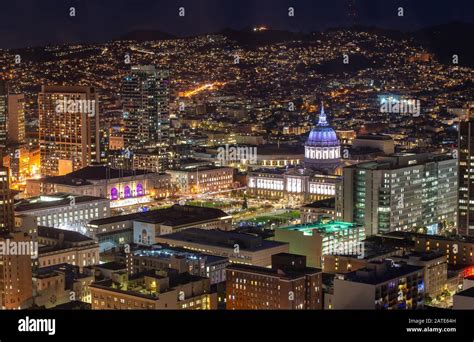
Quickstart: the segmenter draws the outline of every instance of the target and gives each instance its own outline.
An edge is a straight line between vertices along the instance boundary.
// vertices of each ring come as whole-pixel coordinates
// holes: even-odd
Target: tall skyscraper
[[[32,255],[38,251],[34,251],[35,245],[31,242],[31,238],[27,233],[15,231],[0,233],[0,242],[4,247],[3,252],[0,256],[0,309],[26,309],[31,306],[33,294],[32,287]]]
[[[9,185],[9,178],[8,169],[0,166],[0,201],[1,205],[0,214],[0,232],[7,232],[12,231],[14,227],[13,215],[13,201],[10,190]]]
[[[9,187],[8,170],[2,166],[0,169],[0,200],[1,204],[0,217],[0,243],[2,247],[0,250],[0,309],[24,309],[30,307],[32,300],[32,266],[31,257],[38,252],[33,250],[34,246],[31,242],[31,237],[23,232],[15,231],[14,220],[13,201]]]
[[[125,148],[133,151],[145,148],[156,148],[164,157],[167,153],[170,145],[169,138],[170,125],[169,106],[169,71],[165,70],[158,70],[152,65],[145,66],[132,66],[130,73],[123,78],[122,85],[121,95],[123,106],[123,114],[125,123],[124,142]],[[167,159],[163,157],[163,167],[167,164]]]
[[[8,85],[6,81],[0,80],[0,149],[5,149],[7,143],[8,121]]]
[[[81,86],[43,86],[38,98],[39,116],[39,138],[41,153],[41,174],[51,176],[63,175],[87,166],[94,162],[100,162],[99,139],[99,114],[98,95],[93,87]]]
[[[25,99],[24,94],[8,94],[8,130],[7,134],[8,140],[15,143],[20,143],[24,142],[25,138]]]
[[[366,227],[366,236],[394,231],[409,231],[423,229],[429,234],[435,234],[446,228],[456,229],[457,225],[457,205],[458,171],[457,160],[445,155],[400,153],[373,161],[362,163],[344,168],[342,187],[337,193],[337,205],[344,221],[357,223]]]
[[[466,121],[461,121],[459,131],[458,151],[459,167],[459,180],[458,227],[458,233],[462,235],[474,235],[474,153],[474,120],[470,120]]]

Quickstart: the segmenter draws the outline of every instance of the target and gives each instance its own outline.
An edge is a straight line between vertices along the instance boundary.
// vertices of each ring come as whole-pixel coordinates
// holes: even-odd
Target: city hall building
[[[248,195],[254,197],[266,199],[292,199],[299,202],[303,202],[319,200],[334,197],[336,193],[336,185],[340,182],[341,156],[341,151],[340,142],[333,128],[328,124],[324,110],[322,106],[318,123],[311,131],[305,144],[304,161],[303,167],[297,167],[278,169],[257,169],[248,173]]]

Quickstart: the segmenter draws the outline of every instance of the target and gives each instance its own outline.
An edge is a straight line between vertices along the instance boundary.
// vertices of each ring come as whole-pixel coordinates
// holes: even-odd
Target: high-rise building
[[[227,267],[226,284],[226,309],[231,310],[256,310],[313,309],[322,309],[322,269],[306,267],[306,256],[284,253],[280,253],[272,256],[272,268],[235,264]]]
[[[459,150],[458,156],[459,164],[459,183],[458,224],[458,233],[462,235],[474,235],[474,153],[474,120],[460,121],[458,148]]]
[[[457,160],[447,155],[423,154],[415,154],[403,153],[380,158],[375,161],[362,163],[344,168],[342,186],[337,195],[337,207],[341,212],[342,221],[358,223],[365,227],[367,236],[394,231],[407,231],[423,229],[430,234],[435,234],[444,229],[455,229],[457,225],[457,195],[458,181]]]
[[[98,95],[93,87],[81,86],[43,86],[38,98],[39,116],[39,139],[41,151],[41,174],[47,176],[57,176],[69,173],[85,167],[94,162],[99,162],[100,155],[99,150],[99,116]]]
[[[29,235],[23,232],[17,231],[15,229],[13,206],[13,201],[9,187],[8,168],[0,167],[0,200],[1,204],[0,219],[0,309],[23,309],[30,306],[32,298],[32,265],[31,258],[37,251],[33,250],[34,246]]]
[[[14,226],[14,221],[13,219],[14,215],[13,208],[13,201],[10,190],[9,185],[9,176],[8,169],[0,166],[0,200],[1,204],[0,217],[0,232],[8,232],[13,230]]]
[[[15,143],[20,143],[24,142],[25,138],[25,99],[24,94],[8,94],[8,130],[7,134],[8,140]]]
[[[169,71],[165,70],[157,70],[153,65],[141,65],[139,66],[132,66],[130,73],[123,78],[122,83],[121,97],[123,105],[123,116],[125,124],[124,139],[125,148],[131,150],[136,150],[146,148],[160,148],[163,156],[162,165],[165,170],[168,162],[167,155],[169,144],[170,117],[169,112]]]
[[[7,141],[8,121],[8,85],[6,81],[0,80],[0,149],[5,149]]]
[[[34,245],[31,241],[31,237],[24,232],[0,232],[0,243],[3,247],[0,256],[0,309],[27,309],[32,303],[32,298],[33,294],[32,287],[32,255],[36,252],[33,250]]]

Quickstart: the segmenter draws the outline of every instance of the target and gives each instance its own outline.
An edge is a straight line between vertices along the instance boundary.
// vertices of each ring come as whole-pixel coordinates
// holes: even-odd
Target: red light
[[[471,266],[467,268],[463,271],[463,277],[465,278],[469,277],[474,276],[474,266]]]

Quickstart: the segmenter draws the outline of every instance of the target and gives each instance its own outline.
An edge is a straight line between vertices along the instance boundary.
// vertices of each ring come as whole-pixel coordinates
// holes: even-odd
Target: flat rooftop
[[[224,262],[229,259],[228,258],[195,252],[184,248],[178,247],[170,247],[166,245],[162,244],[156,244],[146,248],[140,248],[135,250],[131,252],[134,256],[141,257],[145,257],[161,259],[167,260],[173,257],[184,258],[190,260],[206,259],[207,263]]]
[[[89,226],[98,226],[127,221],[135,221],[156,224],[161,224],[171,226],[179,226],[199,222],[218,219],[231,216],[219,209],[186,205],[182,206],[178,205],[174,205],[168,208],[153,210],[125,215],[119,215],[101,219],[93,220],[89,222]]]
[[[85,242],[87,241],[91,242],[95,242],[95,240],[82,234],[78,232],[49,227],[39,226],[37,232],[39,237],[51,239],[59,241],[60,237],[62,237],[64,242]]]
[[[375,170],[396,170],[419,165],[423,165],[429,162],[436,162],[453,159],[452,157],[445,154],[423,153],[416,154],[414,153],[396,153],[389,156],[379,158],[378,160],[374,161],[365,162],[349,166],[348,168],[358,169]]]
[[[427,239],[443,241],[452,241],[470,243],[474,243],[474,236],[465,236],[457,235],[453,237],[448,237],[440,235],[431,235],[411,232],[395,231],[396,232],[391,232],[383,235],[383,237],[392,238],[405,239],[410,240],[414,240],[417,238],[423,239]]]
[[[325,199],[317,201],[307,204],[302,207],[306,208],[318,208],[331,209],[335,209],[335,198],[328,198],[330,199]]]
[[[228,265],[227,270],[233,271],[232,270],[257,274],[285,279],[290,279],[288,280],[297,279],[303,277],[307,274],[312,274],[319,273],[323,270],[316,268],[307,267],[299,271],[284,271],[277,269],[256,266],[239,264],[233,264],[229,266]]]
[[[474,287],[472,287],[465,290],[461,291],[456,294],[458,296],[470,297],[473,298],[474,296]]]
[[[326,223],[319,221],[318,222],[302,225],[295,225],[286,227],[278,228],[276,229],[283,230],[290,230],[303,232],[304,235],[312,236],[314,231],[321,233],[325,233],[329,234],[334,233],[341,231],[353,229],[358,229],[363,227],[360,225],[353,223],[338,221],[329,221]]]
[[[207,230],[196,228],[190,228],[176,233],[159,236],[157,238],[169,240],[196,243],[211,246],[235,249],[233,245],[238,244],[241,250],[252,251],[258,251],[285,245],[289,245],[287,243],[265,240],[259,236],[245,233],[240,233],[233,231]]]
[[[386,270],[376,271],[371,268],[363,268],[353,272],[349,273],[344,278],[349,281],[368,284],[373,284],[373,285],[382,283],[408,275],[412,273],[420,271],[425,268],[421,266],[406,265],[408,264],[398,265],[394,264],[393,266],[386,266]],[[386,263],[383,261],[381,262],[374,262],[370,264],[381,264]]]
[[[373,140],[384,141],[388,141],[393,140],[391,136],[387,135],[377,134],[363,134],[365,135],[360,135],[355,138],[357,140]]]
[[[47,183],[61,184],[73,186],[79,186],[90,185],[93,181],[97,181],[111,179],[116,179],[151,174],[151,172],[140,170],[131,170],[117,169],[104,165],[98,164],[94,164],[86,167],[63,176],[47,177],[40,179],[39,181]]]
[[[99,197],[89,196],[80,196],[71,194],[61,193],[57,193],[50,195],[44,195],[36,197],[30,198],[25,199],[15,203],[15,212],[18,213],[35,210],[46,209],[63,206],[70,206],[72,200],[76,204],[91,203],[99,201],[108,201],[107,199]]]
[[[128,267],[124,264],[113,261],[111,262],[106,262],[108,263],[101,264],[94,266],[95,268],[107,270],[111,271],[115,271],[126,270],[127,268]]]

